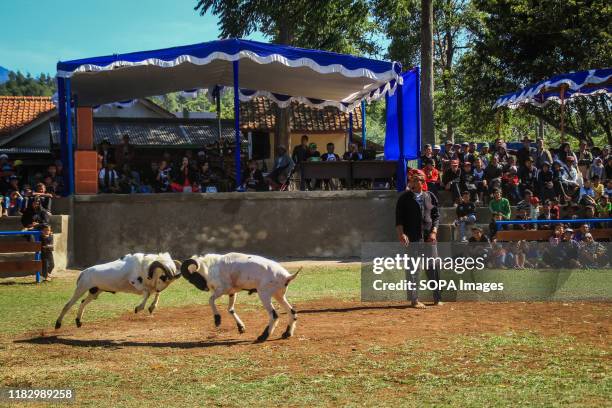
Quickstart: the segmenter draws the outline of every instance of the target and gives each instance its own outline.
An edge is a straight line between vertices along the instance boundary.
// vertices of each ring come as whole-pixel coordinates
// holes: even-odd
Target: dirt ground
[[[204,306],[191,306],[178,309],[162,308],[151,316],[126,313],[116,319],[91,323],[86,321],[79,330],[69,322],[59,331],[47,330],[27,333],[12,341],[47,345],[36,349],[38,353],[44,353],[55,359],[64,352],[72,353],[75,347],[107,347],[112,349],[133,348],[154,348],[160,353],[173,353],[175,349],[189,349],[192,354],[205,353],[264,353],[267,348],[289,348],[303,359],[331,351],[337,355],[368,349],[375,345],[390,346],[402,344],[414,339],[436,346],[444,346],[463,334],[504,334],[510,332],[529,332],[546,336],[573,336],[577,342],[596,345],[608,349],[610,345],[612,303],[447,303],[441,306],[418,310],[409,308],[404,304],[345,302],[328,299],[295,304],[298,311],[298,324],[294,338],[281,341],[280,336],[286,327],[287,316],[281,313],[279,325],[265,346],[253,343],[268,321],[262,310],[241,311],[238,304],[237,311],[247,327],[246,334],[239,334],[231,317],[225,311],[221,327],[215,329],[210,309]]]

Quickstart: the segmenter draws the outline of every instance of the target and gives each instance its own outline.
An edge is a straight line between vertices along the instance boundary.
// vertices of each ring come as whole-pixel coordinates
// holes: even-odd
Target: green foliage
[[[201,94],[194,98],[186,98],[177,92],[158,97],[151,98],[154,102],[171,112],[179,112],[183,111],[190,112],[216,112],[216,103],[210,101],[207,95]],[[221,110],[221,119],[234,119],[233,90],[230,89],[222,95],[220,104]]]
[[[55,78],[47,74],[41,73],[38,77],[34,78],[29,73],[25,75],[20,72],[14,72],[10,71],[8,75],[8,80],[4,83],[0,84],[0,95],[21,96],[50,96],[55,92],[56,86]]]
[[[570,1],[550,0],[538,2],[527,0],[473,0],[479,18],[471,29],[475,39],[471,48],[459,62],[461,96],[466,108],[468,131],[485,128],[490,129],[494,121],[493,103],[498,96],[554,75],[574,71],[612,66],[612,45],[610,27],[612,16],[612,5],[604,0],[584,1]],[[591,142],[605,135],[612,143],[610,109],[611,103],[609,97],[585,98],[568,103],[566,122],[566,132],[573,136]],[[545,108],[527,107],[524,113],[541,118],[550,126],[560,129],[560,110],[557,104],[551,103]],[[504,116],[508,118],[520,117],[522,113]],[[512,121],[506,121],[505,125],[513,125]]]
[[[198,0],[195,8],[201,15],[210,12],[219,17],[219,26],[222,38],[245,37],[257,30],[276,43],[354,54],[373,54],[379,50],[374,38],[378,27],[370,18],[370,8],[367,0],[339,0],[331,2],[324,0],[291,0],[282,2],[267,0],[232,1],[214,0]]]

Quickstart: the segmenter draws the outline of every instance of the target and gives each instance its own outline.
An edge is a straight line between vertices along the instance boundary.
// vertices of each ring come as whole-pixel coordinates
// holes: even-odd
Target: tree
[[[433,47],[432,54],[433,58],[434,100],[434,120],[437,129],[436,134],[442,135],[447,139],[454,139],[455,128],[461,123],[460,108],[457,104],[457,88],[455,66],[458,59],[469,46],[472,38],[469,28],[475,16],[469,0],[433,0],[433,28],[432,39]],[[400,61],[406,67],[421,65],[420,57],[422,37],[421,32],[421,6],[425,4],[415,0],[379,0],[375,2],[376,16],[390,40],[388,58]]]
[[[377,26],[370,20],[369,6],[367,0],[338,0],[333,2],[321,0],[289,0],[285,1],[263,0],[226,1],[222,0],[198,0],[194,9],[203,15],[210,11],[219,18],[220,37],[225,38],[247,36],[254,32],[259,31],[276,43],[338,52],[358,54],[373,54],[379,50],[373,38]],[[275,146],[282,145],[289,146],[290,125],[289,121],[290,113],[287,109],[278,109],[276,120]]]
[[[529,0],[472,0],[481,17],[473,29],[475,40],[473,50],[466,54],[460,63],[463,80],[459,82],[462,88],[461,94],[469,107],[468,114],[475,122],[493,119],[492,105],[498,96],[555,75],[575,71],[612,66],[612,42],[610,38],[610,22],[612,18],[612,6],[606,0],[548,0],[537,2]],[[612,144],[610,129],[610,97],[575,99],[568,104],[566,112],[566,132],[575,138],[593,143],[595,137],[605,136]],[[546,108],[526,107],[523,112],[534,115],[555,128],[560,129],[559,106],[552,102]]]
[[[25,96],[51,96],[55,91],[56,87],[56,83],[54,78],[44,73],[40,74],[37,78],[33,78],[30,73],[24,75],[20,72],[14,72],[10,71],[8,74],[8,80],[0,85],[0,95]]]
[[[421,126],[422,142],[431,144],[435,144],[434,107],[434,83],[433,60],[433,0],[421,0],[421,73],[420,96],[421,120]]]

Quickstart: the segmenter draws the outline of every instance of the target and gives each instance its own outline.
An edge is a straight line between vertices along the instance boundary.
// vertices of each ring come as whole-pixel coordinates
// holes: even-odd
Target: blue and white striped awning
[[[510,108],[515,108],[521,105],[528,104],[539,106],[544,105],[550,101],[560,102],[562,89],[564,89],[564,99],[569,99],[580,96],[602,94],[612,94],[612,68],[604,68],[577,72],[555,76],[522,89],[522,90],[504,95],[497,99],[493,107],[496,108],[506,106]]]
[[[240,99],[244,100],[263,95],[271,98],[280,104],[290,104],[293,100],[315,106],[334,106],[344,111],[351,111],[363,100],[378,99],[394,91],[397,82],[401,80],[401,64],[323,51],[299,48],[238,39],[230,39],[166,49],[96,57],[57,63],[57,76],[71,79],[71,91],[76,97],[79,106],[92,106],[179,91],[211,88],[217,86],[233,86],[233,61],[240,61],[239,74]]]

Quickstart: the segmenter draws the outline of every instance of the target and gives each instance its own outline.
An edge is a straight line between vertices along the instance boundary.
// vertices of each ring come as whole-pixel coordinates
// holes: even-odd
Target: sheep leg
[[[56,319],[55,329],[60,329],[62,321],[65,315],[70,309],[77,301],[88,289],[83,286],[78,285],[72,297],[66,304],[62,310],[57,320]]]
[[[150,292],[145,290],[142,302],[135,308],[135,313],[137,313],[143,310],[150,295]]]
[[[258,292],[261,301],[264,307],[268,313],[270,318],[268,324],[262,333],[257,339],[257,342],[262,342],[268,339],[268,338],[273,332],[276,326],[278,319],[278,315],[272,304],[271,295],[267,293]]]
[[[219,327],[221,324],[221,316],[216,306],[215,301],[218,298],[222,295],[222,293],[216,290],[211,296],[209,299],[209,303],[211,307],[214,317],[214,322],[216,327]]]
[[[154,298],[150,305],[148,309],[148,310],[151,315],[156,308],[157,307],[160,295],[160,292],[156,292],[154,296]]]
[[[282,336],[282,338],[288,338],[293,336],[297,320],[297,312],[291,305],[287,300],[285,294],[286,289],[283,290],[276,293],[275,298],[290,316],[291,319],[290,322]]]
[[[82,325],[81,321],[83,313],[85,308],[91,301],[96,300],[99,294],[99,292],[94,292],[96,293],[90,293],[86,298],[82,300],[77,313],[76,321],[76,325],[79,329]]]
[[[236,299],[236,294],[230,294],[229,297],[228,310],[229,312],[233,317],[237,325],[239,333],[241,333],[241,334],[245,332],[245,327],[243,323],[239,317],[236,313],[234,309],[234,307]]]

